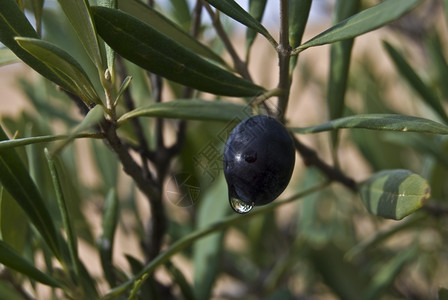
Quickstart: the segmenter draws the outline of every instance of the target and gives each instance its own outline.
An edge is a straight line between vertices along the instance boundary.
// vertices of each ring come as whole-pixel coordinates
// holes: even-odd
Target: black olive
[[[251,210],[253,206],[264,205],[270,203],[280,195],[289,183],[293,171],[295,160],[295,152],[292,140],[284,126],[274,118],[264,115],[257,115],[244,120],[233,129],[226,142],[223,159],[225,177],[228,185],[230,203],[233,209],[240,213],[245,213]]]

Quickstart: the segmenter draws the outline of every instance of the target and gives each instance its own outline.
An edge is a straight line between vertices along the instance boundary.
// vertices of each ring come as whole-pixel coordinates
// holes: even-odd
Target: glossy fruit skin
[[[257,115],[244,120],[233,129],[228,138],[225,146],[223,158],[223,164],[225,177],[229,188],[229,197],[237,198],[248,204],[259,205],[264,205],[270,203],[280,195],[289,183],[294,168],[295,158],[295,149],[291,138],[284,126],[279,122],[273,118],[265,115]]]

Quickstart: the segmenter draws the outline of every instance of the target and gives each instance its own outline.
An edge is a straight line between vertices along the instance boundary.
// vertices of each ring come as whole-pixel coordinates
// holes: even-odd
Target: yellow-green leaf
[[[430,195],[430,188],[428,182],[423,177],[408,170],[397,169],[395,170],[385,170],[375,174],[359,185],[359,190],[362,201],[369,212],[375,215],[390,219],[398,220],[402,219],[422,207]]]

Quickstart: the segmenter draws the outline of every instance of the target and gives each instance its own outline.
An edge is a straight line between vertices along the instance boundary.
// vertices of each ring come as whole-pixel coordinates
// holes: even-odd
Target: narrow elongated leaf
[[[99,240],[98,245],[101,261],[102,266],[106,279],[111,287],[115,286],[116,282],[112,258],[115,233],[119,218],[118,216],[119,210],[119,204],[117,195],[115,190],[111,189],[108,194],[104,206],[103,213],[102,228],[103,232]]]
[[[18,204],[12,197],[4,188],[0,188],[0,233],[1,239],[9,245],[15,250],[21,254],[27,242],[29,229],[29,223],[25,213]]]
[[[104,65],[101,53],[100,44],[98,40],[96,32],[93,21],[90,15],[88,0],[58,0],[65,14],[69,20],[76,32],[87,53],[99,70],[103,71]]]
[[[397,19],[417,5],[422,0],[386,0],[377,5],[362,11],[339,23],[311,39],[298,47],[296,52],[299,52],[311,47],[327,44],[346,39],[355,37],[376,29]]]
[[[423,99],[444,121],[448,123],[448,116],[445,111],[444,107],[441,104],[440,100],[430,87],[426,85],[404,58],[393,46],[386,42],[384,42],[384,46],[392,59],[397,68],[400,73],[417,92]]]
[[[121,11],[100,7],[93,7],[92,11],[95,18],[98,31],[104,40],[116,51],[125,58],[154,73],[190,87],[215,94],[230,96],[244,96],[251,97],[263,92],[263,88],[243,79],[208,62],[170,38],[135,18]]]
[[[54,220],[50,215],[48,210],[39,192],[18,155],[13,148],[12,149],[0,150],[0,181],[4,187],[19,204],[30,219],[57,258],[62,259],[62,252],[59,244],[59,240],[55,225]],[[7,140],[8,137],[0,126],[0,140]]]
[[[107,66],[110,72],[111,76],[111,81],[112,85],[115,81],[114,82],[114,77],[115,73],[113,72],[114,68],[115,58],[115,52],[109,45],[105,44],[104,43],[105,49],[107,62]],[[98,5],[110,8],[118,8],[118,0],[99,0]],[[131,1],[126,1],[129,2]]]
[[[250,28],[255,30],[267,38],[272,44],[276,44],[274,39],[263,25],[253,17],[233,0],[205,0],[209,3],[216,8],[230,17],[243,24]]]
[[[161,33],[183,45],[185,47],[201,56],[215,61],[223,65],[226,65],[225,61],[208,47],[199,42],[199,41],[191,36],[181,28],[163,15],[152,8],[139,1],[133,0],[118,0],[118,6],[120,10],[122,10],[135,17],[157,30]]]
[[[249,13],[259,22],[261,22],[266,6],[267,0],[250,0],[249,3]],[[257,32],[253,29],[249,27],[246,31],[246,45],[247,57],[249,56],[250,50],[253,43],[255,39]]]
[[[30,54],[47,66],[51,70],[53,74],[57,74],[60,80],[64,82],[64,86],[70,87],[70,92],[80,96],[87,105],[94,103],[100,104],[101,102],[92,85],[85,72],[82,68],[67,52],[48,42],[37,39],[19,37],[15,39],[19,45]]]
[[[434,121],[422,118],[410,116],[391,114],[362,114],[353,116],[341,118],[320,125],[301,128],[290,128],[294,132],[304,134],[321,132],[344,128],[358,128],[374,130],[394,131],[427,133],[448,135],[448,126]]]
[[[191,22],[191,16],[189,2],[188,0],[169,0],[171,3],[171,15],[172,13],[174,19],[184,30],[188,30],[190,26]]]
[[[347,40],[336,42],[331,45],[330,54],[330,72],[327,96],[327,98],[330,120],[342,117],[344,109],[345,97],[348,79],[351,55],[354,39],[347,39]],[[341,0],[337,2],[335,20],[338,22],[352,15],[358,11],[360,4],[360,0]],[[337,143],[338,139],[337,131],[332,134],[332,141],[334,147]]]
[[[431,65],[434,70],[436,78],[435,79],[436,81],[434,85],[439,88],[443,96],[443,100],[448,100],[448,85],[444,84],[445,82],[445,78],[448,78],[448,63],[444,56],[445,52],[445,47],[442,42],[440,34],[435,30],[428,38],[427,45],[429,60]]]
[[[381,245],[383,243],[388,239],[394,236],[395,234],[404,232],[409,229],[414,228],[421,225],[420,223],[426,218],[426,214],[415,214],[402,222],[400,222],[382,231],[378,231],[374,234],[365,239],[345,253],[345,259],[352,260],[365,251],[367,251],[370,249],[374,249],[377,245]]]
[[[60,72],[52,68],[45,63],[46,59],[42,60],[32,55],[18,44],[15,38],[20,37],[27,37],[35,39],[39,38],[32,26],[17,5],[16,1],[12,0],[0,0],[0,41],[7,47],[14,52],[15,55],[43,76],[70,92],[76,94],[77,91],[73,89],[73,86],[67,84],[66,78],[61,76]]]
[[[165,266],[173,279],[173,280],[179,287],[181,291],[181,294],[185,300],[192,300],[196,299],[194,296],[194,292],[192,287],[181,271],[170,261],[165,264]]]
[[[80,263],[78,255],[77,239],[67,206],[67,205],[60,180],[57,168],[54,160],[51,156],[45,147],[45,153],[52,180],[56,195],[57,202],[60,214],[61,214],[63,226],[67,236],[69,255],[70,255],[71,265],[77,278],[79,277],[80,271]]]
[[[416,259],[420,254],[420,252],[417,245],[412,245],[410,248],[406,249],[398,254],[389,261],[383,264],[376,274],[373,277],[369,286],[362,297],[362,299],[371,300],[379,299],[386,289],[393,284],[399,274],[407,263],[411,260]]]
[[[41,24],[43,12],[44,0],[33,0],[35,1],[31,1],[31,9],[32,9],[36,24],[36,30],[39,35],[41,35]]]
[[[104,107],[100,105],[96,105],[96,106],[92,108],[78,126],[76,126],[74,130],[72,132],[64,142],[59,145],[54,151],[54,153],[56,153],[60,151],[77,137],[77,135],[83,131],[87,130],[98,124],[104,117]]]
[[[210,235],[196,243],[193,247],[193,257],[195,273],[194,280],[194,291],[197,299],[209,299],[212,287],[219,271],[221,253],[224,231],[219,231],[221,232]],[[205,228],[218,221],[223,219],[223,218],[229,210],[229,206],[226,200],[217,202],[216,199],[221,196],[226,194],[227,188],[227,183],[222,175],[214,183],[214,187],[209,189],[202,200],[198,212],[198,218],[197,225],[198,229]]]
[[[22,257],[12,248],[8,244],[1,240],[0,241],[0,263],[25,275],[37,281],[50,286],[56,287],[60,287],[60,284],[55,280],[46,274],[42,272],[36,268],[29,262]]]
[[[65,139],[70,138],[71,135],[49,135],[45,136],[37,136],[11,140],[0,140],[0,150],[10,149],[11,148],[20,147],[28,145],[35,144],[51,142]],[[84,133],[86,134],[76,134],[73,138],[104,138],[98,134]]]
[[[430,188],[426,180],[420,176],[407,170],[399,169],[394,170],[385,170],[375,174],[359,185],[359,190],[362,201],[369,212],[375,215],[390,219],[400,220],[422,207],[430,195]]]
[[[118,123],[121,124],[132,118],[145,116],[146,117],[169,118],[196,120],[219,121],[225,121],[240,120],[247,117],[251,114],[251,110],[246,106],[238,105],[222,101],[208,101],[197,99],[190,100],[176,100],[168,102],[156,103],[145,107],[141,107],[127,113],[118,119]]]
[[[293,49],[299,46],[302,40],[306,25],[307,24],[312,2],[312,0],[289,0],[289,40],[290,44]],[[292,73],[297,63],[298,56],[292,56],[290,62],[290,73]]]

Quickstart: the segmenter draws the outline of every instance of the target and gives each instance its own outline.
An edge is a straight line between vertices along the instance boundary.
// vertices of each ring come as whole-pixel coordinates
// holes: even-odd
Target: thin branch
[[[316,151],[310,148],[303,144],[295,137],[293,137],[294,144],[296,149],[301,156],[306,166],[314,166],[324,173],[329,181],[339,182],[354,192],[357,192],[358,188],[355,180],[347,176],[339,169],[329,165],[318,157]]]
[[[162,189],[156,182],[145,176],[142,169],[134,160],[129,153],[126,147],[122,143],[116,132],[116,125],[107,121],[101,125],[107,141],[109,145],[116,154],[123,165],[123,169],[135,182],[140,191],[145,195],[150,205],[152,218],[151,219],[149,231],[149,242],[147,246],[147,260],[149,261],[156,257],[160,251],[167,226],[164,209],[162,201]]]
[[[247,68],[247,64],[240,59],[227,34],[222,26],[221,22],[220,22],[218,14],[215,13],[208,3],[202,2],[205,8],[212,19],[212,23],[218,35],[222,41],[225,47],[229,53],[234,63],[234,67],[241,76],[247,80],[252,81],[252,79]]]
[[[279,44],[277,48],[279,63],[279,81],[278,88],[282,90],[282,92],[278,98],[278,118],[283,124],[285,120],[284,120],[290,93],[290,81],[289,70],[291,47],[289,41],[289,0],[280,0],[280,40]]]
[[[145,136],[144,131],[138,118],[134,118],[131,122],[132,125],[136,134],[139,145],[141,151],[138,152],[144,152],[149,151],[148,147],[148,143]],[[135,105],[129,89],[125,89],[127,90],[123,94],[123,98],[126,106],[129,111],[135,110]],[[117,65],[117,70],[120,76],[123,81],[125,77],[125,69],[122,58],[119,56],[116,57]],[[144,175],[151,178],[151,175],[146,157],[140,153],[144,174]]]
[[[443,204],[438,202],[432,201],[434,202],[426,202],[428,203],[424,204],[423,209],[432,215],[436,217],[440,217],[448,215],[448,205]]]

